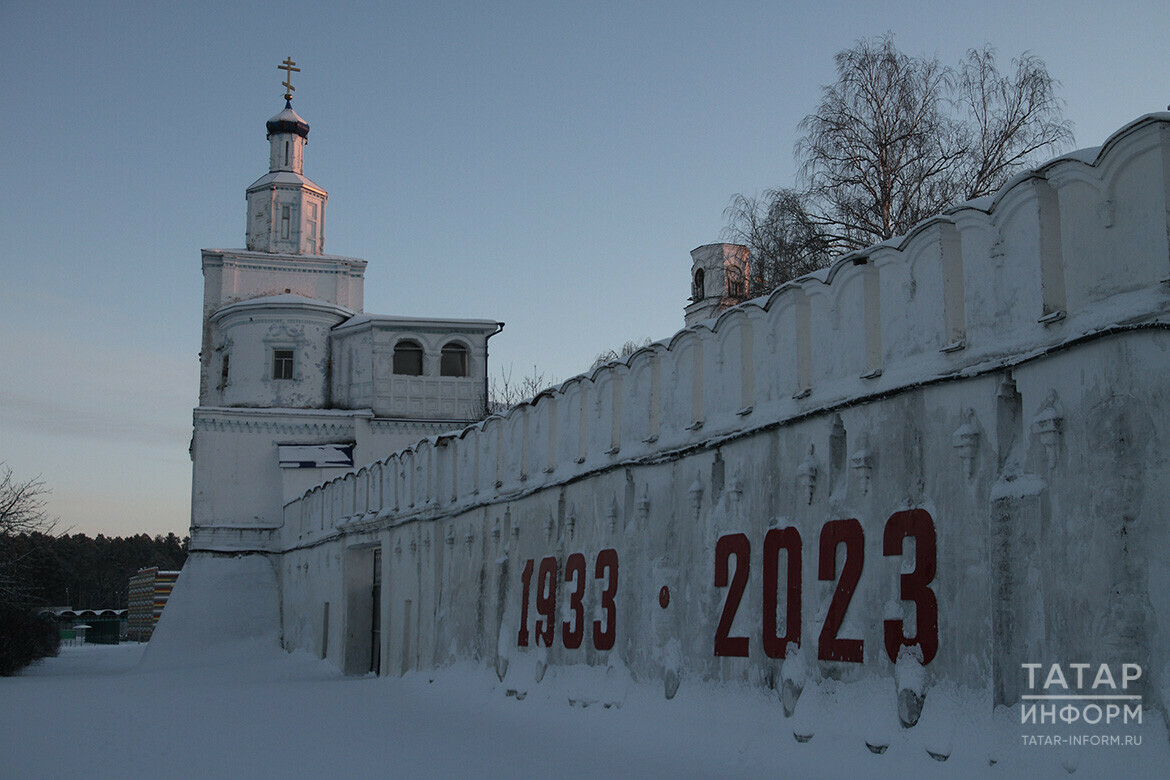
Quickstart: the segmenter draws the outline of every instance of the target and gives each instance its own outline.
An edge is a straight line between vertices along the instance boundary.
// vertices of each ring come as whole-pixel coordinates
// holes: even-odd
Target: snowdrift
[[[219,664],[228,661],[269,657],[280,649],[279,592],[274,567],[267,556],[253,554],[236,556],[193,553],[187,560],[143,657],[143,669],[159,669]]]

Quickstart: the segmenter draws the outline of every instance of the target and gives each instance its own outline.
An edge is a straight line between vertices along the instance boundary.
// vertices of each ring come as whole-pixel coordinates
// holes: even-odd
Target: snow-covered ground
[[[1001,777],[1154,777],[1170,763],[1164,728],[1148,712],[1141,747],[1023,747],[1020,728],[1005,711],[997,724],[958,712],[931,711],[930,697],[920,725],[907,731],[875,718],[864,736],[852,719],[816,717],[816,706],[787,720],[777,697],[751,691],[683,684],[674,700],[665,700],[660,686],[634,683],[618,670],[551,669],[521,692],[483,669],[460,667],[399,678],[347,678],[314,657],[275,650],[205,665],[193,663],[152,670],[140,664],[143,645],[69,647],[16,677],[0,679],[0,778],[150,778],[575,777]],[[866,710],[864,691],[849,691],[855,706],[824,700],[825,711]],[[885,753],[872,753],[865,740],[888,743]],[[813,733],[806,743],[794,739],[794,727]],[[1051,733],[1081,733],[1064,727]]]

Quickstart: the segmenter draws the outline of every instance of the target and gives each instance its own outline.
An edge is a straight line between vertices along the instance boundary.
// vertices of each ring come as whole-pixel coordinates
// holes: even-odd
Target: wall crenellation
[[[1121,309],[1130,318],[1159,313],[1165,298],[1160,282],[1170,276],[1166,223],[1170,114],[1140,118],[1118,132],[1099,150],[1062,157],[1014,179],[998,195],[964,204],[920,224],[910,234],[842,257],[829,268],[790,282],[767,297],[750,301],[553,388],[526,403],[457,432],[435,437],[316,487],[287,506],[285,547],[295,547],[346,522],[375,518],[396,522],[489,504],[637,462],[645,462],[830,409],[948,377],[974,375],[1062,345],[1115,322]],[[859,471],[867,469],[865,453],[851,453]]]

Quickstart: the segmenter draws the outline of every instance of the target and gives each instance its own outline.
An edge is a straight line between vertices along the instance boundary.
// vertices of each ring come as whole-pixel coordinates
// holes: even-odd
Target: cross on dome
[[[292,58],[288,56],[282,64],[278,65],[278,69],[286,70],[286,76],[283,85],[286,89],[284,96],[286,101],[290,101],[295,87],[291,85],[291,72],[300,72],[300,68],[295,67],[296,63],[290,59]]]

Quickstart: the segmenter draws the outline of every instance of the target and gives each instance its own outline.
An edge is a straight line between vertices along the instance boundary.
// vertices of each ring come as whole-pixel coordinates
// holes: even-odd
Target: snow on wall
[[[1019,701],[1022,663],[1139,663],[1145,703],[1164,708],[1170,697],[1170,608],[1170,532],[1159,510],[1170,503],[1170,217],[1170,114],[1154,114],[1125,126],[1100,149],[1068,156],[1016,177],[995,197],[964,204],[917,226],[910,235],[845,256],[828,268],[545,392],[531,402],[457,433],[436,436],[318,486],[286,505],[278,542],[284,645],[326,655],[351,673],[377,667],[385,675],[469,658],[493,666],[504,679],[539,680],[548,664],[622,665],[638,678],[662,678],[666,696],[688,681],[725,680],[772,686],[795,698],[807,681],[893,677],[898,655],[921,654],[928,680],[969,687],[994,704]],[[370,585],[380,555],[381,589],[376,609]]]

